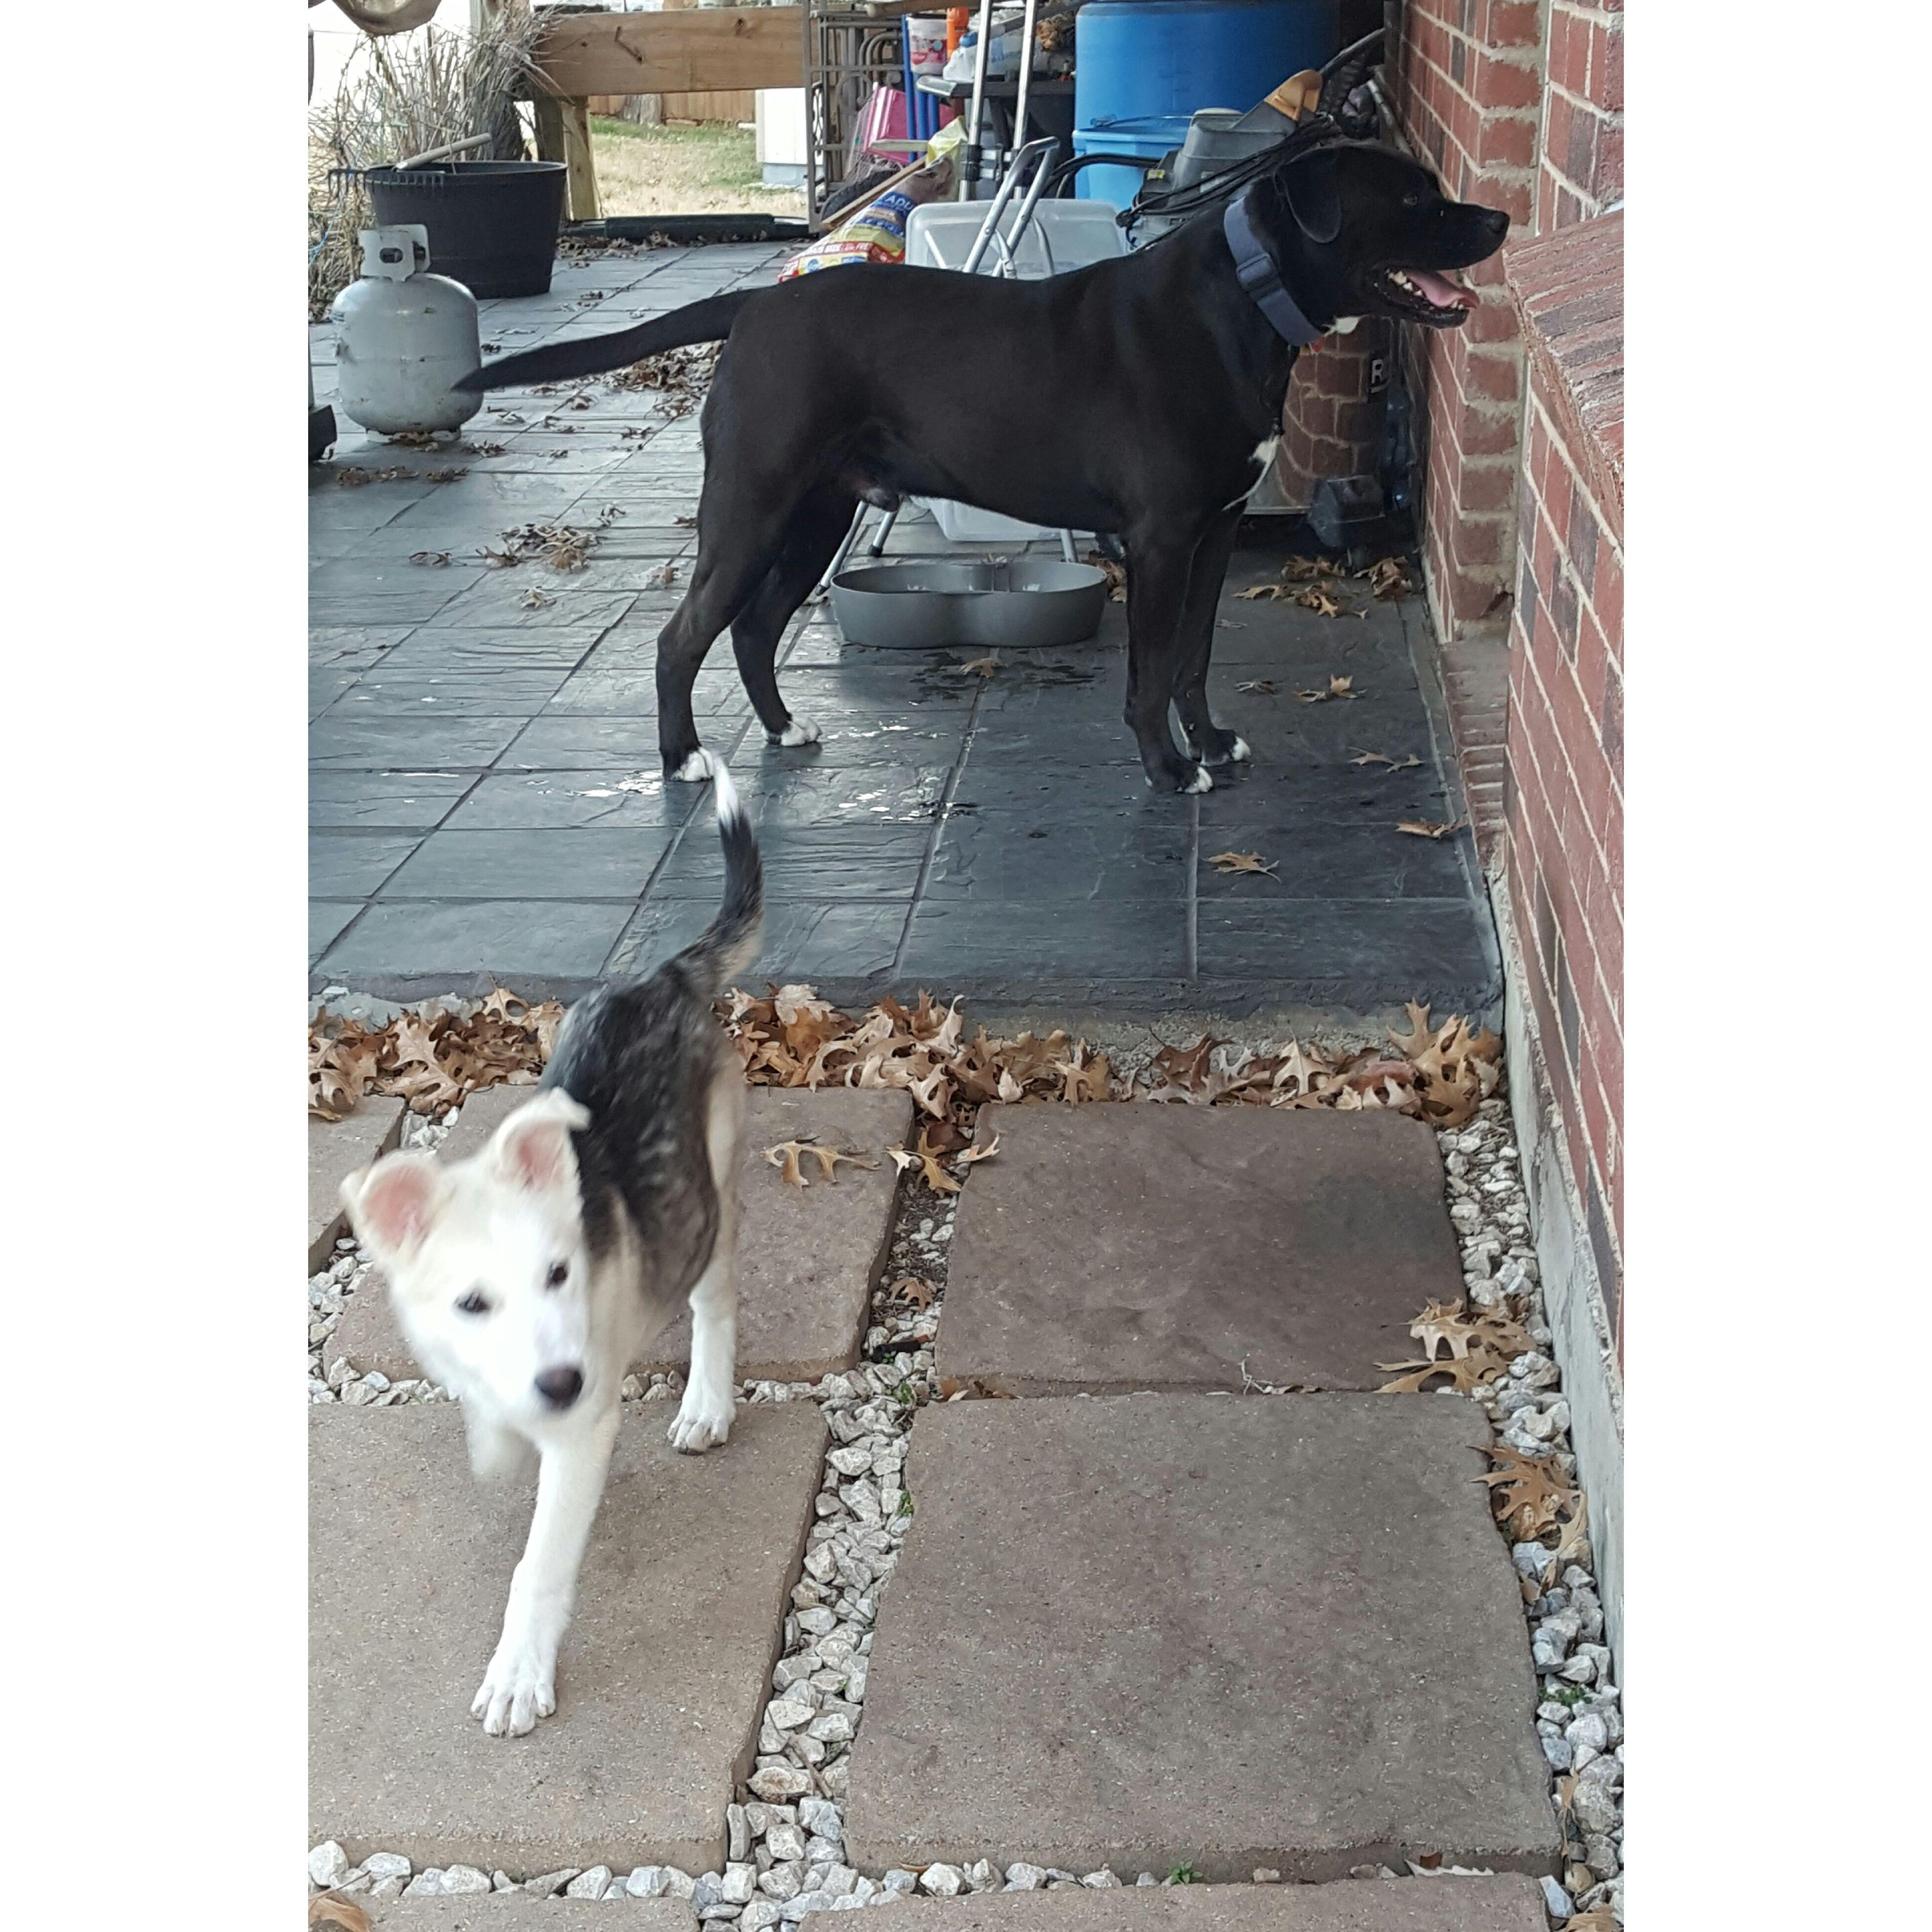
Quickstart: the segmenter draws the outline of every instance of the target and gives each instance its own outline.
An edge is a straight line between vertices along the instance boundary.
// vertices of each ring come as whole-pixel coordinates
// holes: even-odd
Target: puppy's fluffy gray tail
[[[761,934],[763,892],[761,859],[755,836],[727,768],[721,762],[714,773],[716,819],[724,857],[725,884],[723,901],[718,915],[700,939],[681,956],[702,977],[709,978],[716,994],[748,968],[758,953]]]
[[[464,376],[452,386],[459,391],[473,392],[576,377],[628,366],[649,356],[697,343],[722,340],[728,336],[741,309],[759,290],[738,290],[712,296],[627,330],[588,338],[549,344],[506,358]]]

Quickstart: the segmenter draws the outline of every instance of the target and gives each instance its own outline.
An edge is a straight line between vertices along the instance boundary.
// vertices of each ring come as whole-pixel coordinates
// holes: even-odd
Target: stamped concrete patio
[[[1469,834],[1432,841],[1398,832],[1400,820],[1454,820],[1460,812],[1424,675],[1424,611],[1413,597],[1340,619],[1235,593],[1278,569],[1281,551],[1238,552],[1222,604],[1211,686],[1217,715],[1249,739],[1255,759],[1200,799],[1153,794],[1123,723],[1125,608],[1111,604],[1098,638],[1076,650],[1007,652],[989,679],[962,670],[967,652],[870,651],[845,646],[824,606],[807,606],[781,647],[788,702],[824,728],[818,747],[768,748],[722,640],[699,679],[700,731],[726,755],[758,816],[768,878],[767,948],[754,976],[808,980],[842,1000],[929,986],[986,1002],[1124,1010],[1385,1010],[1412,996],[1472,1013],[1491,1008],[1501,986],[1495,940]],[[705,789],[663,783],[656,754],[654,644],[688,573],[702,464],[695,416],[669,420],[659,396],[592,379],[573,392],[498,394],[465,433],[501,454],[403,448],[343,424],[334,458],[313,471],[311,984],[399,997],[507,980],[527,993],[578,994],[600,978],[645,969],[699,930],[716,902],[718,867]],[[626,326],[720,289],[770,280],[778,250],[714,246],[613,254],[561,265],[548,297],[484,304],[484,338],[502,352]],[[480,555],[517,525],[600,524],[601,542],[580,570],[488,568]],[[952,551],[928,516],[908,512],[894,551]],[[1225,850],[1259,852],[1271,873],[1224,875],[1209,862]],[[314,333],[317,397],[333,392],[332,340],[326,326]],[[1293,694],[1349,677],[1351,699],[1306,705]],[[1364,752],[1420,762],[1399,772],[1350,762]]]

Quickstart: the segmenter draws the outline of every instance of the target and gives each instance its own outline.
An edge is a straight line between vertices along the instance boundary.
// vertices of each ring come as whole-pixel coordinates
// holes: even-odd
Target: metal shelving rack
[[[815,231],[827,226],[824,212],[827,199],[844,182],[847,155],[860,115],[875,87],[899,81],[904,75],[899,18],[807,4],[803,8],[803,62],[806,86],[807,219]]]

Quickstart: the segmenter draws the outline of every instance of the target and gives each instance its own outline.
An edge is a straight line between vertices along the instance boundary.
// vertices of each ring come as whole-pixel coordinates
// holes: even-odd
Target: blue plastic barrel
[[[1168,116],[1126,121],[1101,128],[1076,128],[1072,138],[1076,156],[1096,153],[1132,154],[1156,160],[1182,145],[1190,124],[1186,116]],[[1140,169],[1097,166],[1082,169],[1073,178],[1076,198],[1100,200],[1125,208],[1139,192],[1144,177]]]
[[[1090,0],[1076,16],[1076,128],[1096,129],[1162,116],[1187,117],[1202,107],[1250,110],[1292,74],[1322,65],[1339,50],[1339,0]],[[1082,173],[1112,176],[1116,171],[1096,168]]]

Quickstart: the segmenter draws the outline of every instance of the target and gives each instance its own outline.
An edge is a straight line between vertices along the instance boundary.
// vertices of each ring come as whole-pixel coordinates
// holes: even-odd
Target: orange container
[[[946,50],[948,59],[956,50],[972,20],[972,10],[969,8],[961,7],[947,9],[946,14]]]

